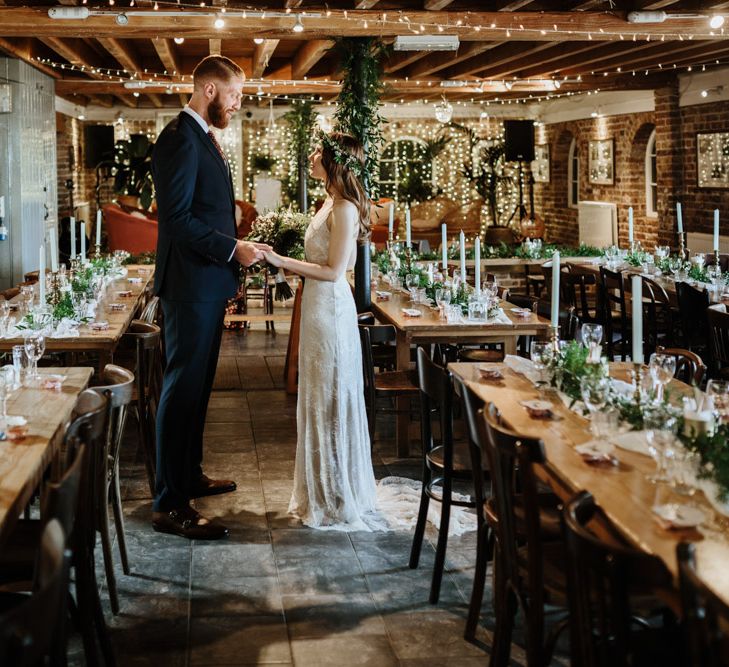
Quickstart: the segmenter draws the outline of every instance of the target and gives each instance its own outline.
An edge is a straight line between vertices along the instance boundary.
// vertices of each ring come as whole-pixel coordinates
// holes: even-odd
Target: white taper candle
[[[559,324],[559,310],[560,270],[560,255],[559,251],[555,251],[552,258],[552,282],[551,305],[551,327],[556,328]]]
[[[70,218],[70,255],[71,259],[76,259],[76,223],[75,219],[72,215]]]
[[[683,233],[682,206],[682,204],[678,201],[676,205],[677,215],[677,221],[678,233],[681,234]]]
[[[634,363],[644,363],[643,350],[643,320],[642,297],[642,280],[640,275],[635,275],[631,277],[632,283],[631,289],[632,307],[632,357]]]
[[[442,268],[445,275],[447,268],[448,254],[447,231],[447,227],[446,223],[442,223],[441,227],[442,237],[441,245],[442,255]]]
[[[629,225],[628,231],[629,237],[629,244],[632,246],[634,242],[634,227],[633,208],[629,207],[628,211]]]
[[[719,210],[718,208],[714,210],[714,251],[719,253]]]
[[[58,252],[57,235],[57,231],[55,227],[54,227],[49,230],[50,236],[51,269],[54,274],[58,271]]]
[[[411,222],[410,211],[409,206],[406,210],[406,247],[409,248],[411,247]]]
[[[389,211],[388,234],[388,238],[393,235],[394,217],[394,202],[391,201]]]
[[[100,247],[101,245],[101,233],[102,215],[102,211],[97,209],[96,224],[96,245]]]
[[[44,244],[41,244],[39,251],[39,296],[40,306],[43,307],[46,305],[46,279],[45,275],[46,271],[46,253]]]
[[[463,231],[461,230],[459,237],[460,247],[460,267],[461,279],[464,283],[466,282],[465,245],[465,236]]]
[[[480,277],[481,257],[480,238],[477,236],[475,240],[475,247],[474,251],[475,267],[475,291],[476,295],[481,295],[481,281]]]
[[[80,222],[80,230],[81,252],[81,261],[84,262],[86,261],[86,243],[87,239],[86,234],[86,226],[85,222]]]

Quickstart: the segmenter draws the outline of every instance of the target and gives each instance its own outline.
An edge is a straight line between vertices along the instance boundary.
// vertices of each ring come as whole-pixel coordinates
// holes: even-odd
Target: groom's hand
[[[234,256],[236,260],[245,266],[249,266],[263,259],[263,251],[257,247],[257,244],[239,240],[234,251]]]

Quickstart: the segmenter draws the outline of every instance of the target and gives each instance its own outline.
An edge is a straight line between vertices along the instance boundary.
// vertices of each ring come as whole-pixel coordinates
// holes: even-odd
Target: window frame
[[[378,161],[378,178],[381,173],[381,165],[383,161],[394,163],[395,167],[394,172],[395,180],[378,180],[380,196],[383,196],[383,185],[390,185],[394,186],[392,196],[393,200],[398,201],[397,196],[397,192],[400,181],[400,175],[398,169],[398,152],[396,147],[395,152],[395,157],[391,159],[382,157],[389,148],[402,142],[408,141],[426,148],[427,145],[425,140],[419,137],[410,135],[405,135],[393,139],[384,146],[380,154]],[[435,183],[435,177],[433,165],[433,160],[429,164],[430,170],[430,182]],[[427,160],[423,160],[422,165],[427,164]]]
[[[647,217],[658,218],[657,204],[658,200],[657,173],[657,164],[656,160],[657,156],[656,145],[656,130],[654,128],[649,137],[646,147],[644,168],[646,213]]]
[[[570,146],[568,154],[568,161],[567,165],[568,169],[567,180],[567,199],[568,207],[574,209],[578,208],[579,202],[579,184],[580,186],[579,171],[580,161],[577,146],[576,138],[573,137]],[[575,195],[573,200],[573,191]]]

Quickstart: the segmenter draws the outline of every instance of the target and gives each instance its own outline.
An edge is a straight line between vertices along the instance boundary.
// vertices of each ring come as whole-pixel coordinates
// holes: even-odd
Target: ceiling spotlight
[[[725,20],[725,16],[718,14],[711,16],[709,24],[712,29],[717,29],[721,28],[724,24]]]
[[[262,86],[259,85],[257,89],[256,94],[258,96],[263,96],[264,92],[263,91]]]
[[[298,14],[296,20],[296,21],[292,29],[294,33],[302,33],[304,30],[304,28],[300,14]]]
[[[708,97],[708,90],[705,90],[705,89],[700,92],[701,97],[704,98]]]
[[[558,80],[554,80],[553,83],[554,88],[559,89],[561,86],[561,82]]]
[[[214,23],[214,27],[219,30],[225,27],[225,23],[224,19],[220,16],[219,16],[215,19]]]
[[[504,85],[507,91],[509,91],[512,89],[513,85],[513,83],[509,81],[504,81]]]
[[[133,94],[134,97],[138,98],[140,95],[140,93],[136,91],[134,91]]]
[[[598,116],[598,112],[596,111],[592,111],[591,113],[591,117],[593,118],[597,118]]]
[[[175,37],[174,40],[175,43],[179,45],[183,44],[185,40],[185,38],[183,37]]]
[[[128,24],[129,20],[128,16],[124,13],[120,13],[116,15],[115,20],[118,25],[120,25],[124,26]]]
[[[263,43],[265,39],[261,38],[254,38],[253,40],[256,45],[259,45]]]
[[[78,117],[78,120],[82,121],[85,120],[85,116],[84,114],[80,114]]]

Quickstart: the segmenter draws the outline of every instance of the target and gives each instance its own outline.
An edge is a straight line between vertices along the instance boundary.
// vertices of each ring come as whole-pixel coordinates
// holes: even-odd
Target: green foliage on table
[[[371,199],[377,199],[378,191],[379,157],[380,149],[384,141],[382,127],[386,120],[380,113],[380,99],[384,91],[383,76],[383,62],[388,51],[387,46],[377,38],[369,37],[343,37],[336,40],[334,49],[343,76],[341,90],[338,97],[335,115],[336,129],[352,135],[364,146],[366,155],[364,175],[364,187]]]
[[[705,267],[700,266],[695,264],[692,264],[688,271],[688,277],[699,282],[707,283],[711,281]]]
[[[722,423],[718,425],[713,434],[702,434],[693,438],[681,435],[681,439],[688,448],[698,453],[702,464],[700,472],[701,477],[713,480],[719,488],[719,498],[723,503],[729,499],[729,424]]]
[[[156,251],[149,251],[134,255],[130,255],[121,263],[124,265],[150,265],[156,263]]]
[[[67,292],[62,292],[59,301],[53,306],[52,317],[55,322],[59,322],[66,318],[73,319],[76,315],[72,300],[71,294]]]
[[[83,293],[92,296],[93,294],[92,282],[93,276],[93,269],[87,266],[80,271],[74,274],[74,276],[71,282],[72,291],[76,293]]]
[[[97,258],[91,259],[91,265],[95,270],[100,271],[106,276],[112,269],[113,265],[112,259],[108,256],[103,256]]]
[[[552,377],[552,384],[557,387],[575,402],[581,400],[581,381],[587,376],[601,377],[607,376],[607,366],[602,363],[588,363],[589,350],[578,342],[571,341],[559,351],[557,355],[553,357],[551,365]]]

